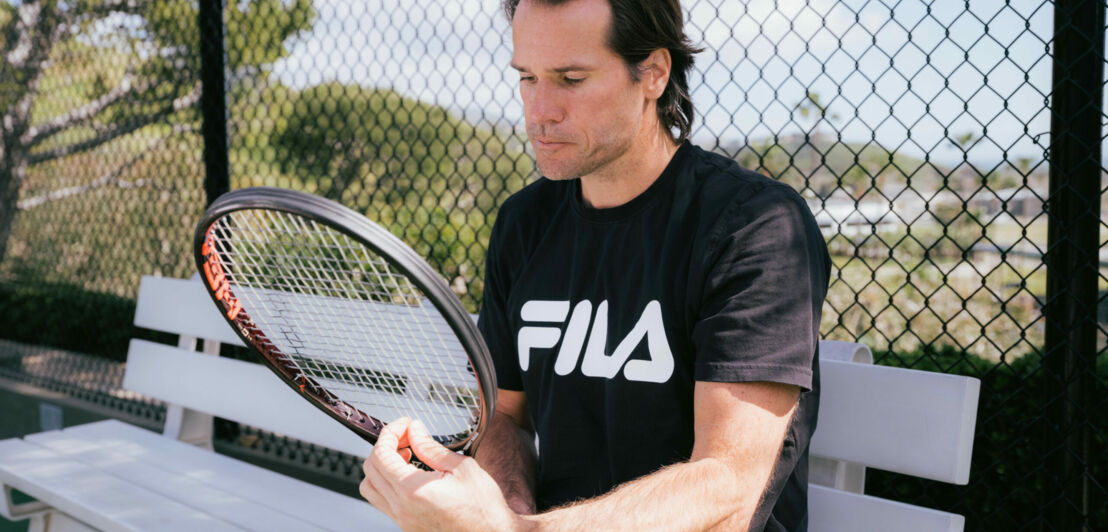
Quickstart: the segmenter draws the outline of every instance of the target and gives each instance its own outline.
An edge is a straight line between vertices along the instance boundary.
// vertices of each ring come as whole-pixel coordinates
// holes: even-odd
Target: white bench
[[[365,502],[211,452],[212,415],[358,456],[367,456],[371,446],[302,400],[261,365],[212,356],[222,343],[242,344],[215,310],[199,281],[145,277],[140,285],[135,325],[181,335],[177,347],[135,339],[130,344],[124,387],[167,402],[166,428],[161,435],[112,420],[0,441],[0,514],[12,520],[31,519],[31,530],[391,530],[395,525]],[[958,484],[967,483],[979,384],[976,379],[870,365],[870,351],[860,344],[821,341],[822,396],[819,427],[813,439],[809,499],[811,531],[962,530],[963,517],[862,494],[865,466]],[[29,494],[35,502],[13,504],[11,489]]]

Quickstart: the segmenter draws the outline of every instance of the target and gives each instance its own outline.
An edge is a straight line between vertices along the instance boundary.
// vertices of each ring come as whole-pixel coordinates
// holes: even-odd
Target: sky
[[[685,3],[687,34],[706,50],[697,56],[690,84],[697,115],[693,138],[702,145],[744,143],[779,135],[795,134],[812,125],[793,110],[809,90],[817,92],[835,118],[820,126],[825,135],[836,129],[848,143],[874,141],[887,148],[949,164],[962,160],[963,152],[949,139],[968,132],[981,138],[967,152],[969,160],[986,165],[1023,158],[1041,159],[1050,127],[1046,101],[1052,70],[1047,50],[1054,5],[1032,0],[948,0],[891,2],[848,0],[768,1],[702,0]],[[511,56],[511,30],[496,0],[370,0],[315,0],[318,16],[312,31],[292,42],[290,55],[272,68],[282,82],[300,88],[331,80],[392,89],[421,101],[442,105],[472,121],[511,127],[522,134],[522,108],[517,95],[518,74],[508,66]]]

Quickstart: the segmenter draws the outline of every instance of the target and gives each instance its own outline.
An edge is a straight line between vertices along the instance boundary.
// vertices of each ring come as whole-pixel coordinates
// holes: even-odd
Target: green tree
[[[802,119],[811,123],[810,127],[804,131],[804,137],[803,142],[795,153],[806,152],[805,160],[806,168],[797,169],[809,186],[818,173],[827,174],[827,170],[821,161],[835,147],[834,143],[824,142],[821,138],[821,125],[825,123],[830,124],[840,119],[839,115],[829,109],[829,105],[823,102],[819,92],[809,90],[805,93],[805,97],[794,105],[793,111],[799,113]],[[816,189],[827,189],[826,184],[816,185]]]
[[[496,206],[511,193],[521,188],[533,172],[533,164],[520,147],[510,147],[507,138],[489,129],[475,127],[441,108],[404,97],[390,90],[329,83],[289,92],[269,142],[281,164],[280,171],[299,180],[303,189],[354,207],[402,238],[444,275],[471,310],[477,309],[487,240]]]
[[[0,261],[4,258],[15,212],[114,183],[121,173],[172,135],[195,133],[198,119],[195,108],[200,96],[197,12],[193,2],[185,0],[0,0]],[[265,75],[265,66],[288,53],[283,45],[289,37],[309,28],[314,15],[310,0],[259,0],[246,3],[229,2],[223,13],[227,30],[226,59],[234,83]],[[104,170],[102,175],[86,183],[19,201],[21,189],[30,172],[131,137],[144,142]]]
[[[819,135],[819,128],[822,123],[826,122],[830,123],[839,120],[840,116],[836,113],[829,110],[829,106],[823,103],[820,94],[815,91],[807,91],[804,99],[794,105],[794,110],[798,112],[804,120],[810,120],[812,124],[807,133],[814,138]]]
[[[971,131],[966,131],[948,139],[948,141],[951,146],[960,150],[965,154],[974,146],[979,138],[975,132]]]

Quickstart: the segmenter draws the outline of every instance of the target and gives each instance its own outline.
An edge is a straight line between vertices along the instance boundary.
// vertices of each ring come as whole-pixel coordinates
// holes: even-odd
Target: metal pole
[[[218,196],[229,190],[229,173],[226,98],[224,68],[224,31],[221,0],[199,0],[198,25],[200,36],[201,70],[201,80],[203,89],[201,100],[203,123],[202,128],[204,140],[205,183],[206,203],[210,205]]]
[[[1088,530],[1090,513],[1089,484],[1091,469],[1089,418],[1092,413],[1096,351],[1097,289],[1100,210],[1102,85],[1104,68],[1104,39],[1105,3],[1101,0],[1059,0],[1055,1],[1052,108],[1048,213],[1048,248],[1044,258],[1047,271],[1047,291],[1044,312],[1046,327],[1043,365],[1046,382],[1044,389],[1045,437],[1042,442],[1045,465],[1042,487],[1044,506],[1039,527],[1044,530]]]

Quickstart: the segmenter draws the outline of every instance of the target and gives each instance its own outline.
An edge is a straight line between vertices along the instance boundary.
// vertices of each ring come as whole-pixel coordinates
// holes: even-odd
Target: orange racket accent
[[[202,251],[206,257],[203,268],[206,279],[211,290],[216,299],[224,303],[226,310],[227,317],[233,321],[243,309],[241,303],[231,295],[229,281],[215,253],[209,237],[202,246]]]
[[[241,303],[236,299],[231,299],[228,303],[229,307],[228,310],[227,315],[229,319],[234,320],[238,315],[242,309]],[[226,284],[222,286],[226,289]]]

